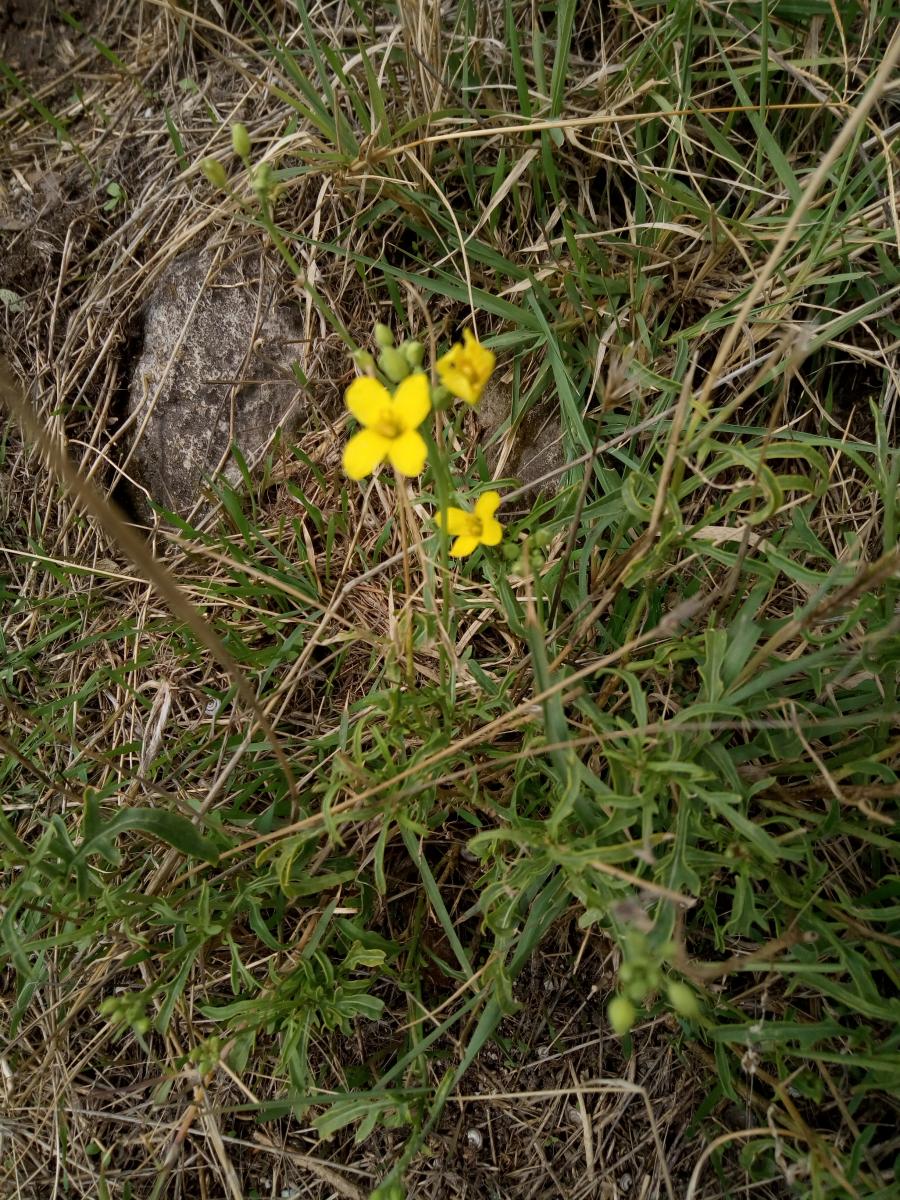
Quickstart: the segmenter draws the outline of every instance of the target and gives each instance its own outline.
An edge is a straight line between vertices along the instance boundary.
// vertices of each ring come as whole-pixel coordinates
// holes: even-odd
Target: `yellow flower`
[[[501,524],[494,515],[500,503],[500,495],[495,491],[490,491],[483,494],[476,502],[473,513],[453,506],[444,514],[437,514],[437,523],[455,538],[450,548],[450,555],[457,557],[463,557],[472,553],[479,545],[496,546],[502,541],[503,531]]]
[[[416,373],[402,381],[393,395],[378,381],[369,377],[359,377],[346,389],[345,400],[347,407],[363,428],[350,439],[345,448],[343,458],[344,470],[351,479],[360,480],[372,472],[386,459],[403,475],[414,476],[423,472],[427,458],[427,444],[417,429],[429,414],[431,406],[429,383],[426,374]]]
[[[437,361],[436,368],[442,383],[453,395],[474,406],[478,401],[495,366],[495,355],[481,344],[469,329],[463,331],[463,344],[457,343]]]

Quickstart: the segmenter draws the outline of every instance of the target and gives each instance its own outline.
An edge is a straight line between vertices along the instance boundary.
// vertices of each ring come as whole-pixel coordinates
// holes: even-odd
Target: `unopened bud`
[[[200,170],[211,185],[217,188],[224,189],[227,185],[227,176],[224,168],[221,162],[217,159],[213,157],[207,157],[200,161]]]
[[[667,992],[670,1003],[674,1011],[679,1015],[687,1019],[696,1019],[700,1014],[700,1008],[695,993],[688,985],[680,981],[672,980],[667,984]]]
[[[254,172],[252,182],[253,189],[258,195],[263,196],[267,195],[271,189],[272,181],[272,171],[269,163],[264,161],[259,163]]]
[[[374,337],[376,342],[379,347],[384,348],[393,347],[394,343],[393,334],[389,327],[380,322],[376,322],[374,329]]]
[[[251,148],[250,136],[246,127],[243,123],[234,123],[231,128],[231,136],[234,153],[243,160],[247,160],[250,156]]]
[[[432,389],[431,395],[433,408],[438,411],[445,411],[449,409],[451,402],[451,395],[448,389],[442,385],[440,383]]]
[[[610,1023],[615,1033],[619,1036],[623,1036],[629,1032],[633,1025],[637,1014],[634,1005],[624,995],[618,995],[610,1001],[607,1011]]]
[[[357,349],[352,356],[354,362],[360,370],[366,373],[370,373],[374,370],[375,364],[375,360],[372,354],[364,349]]]
[[[384,346],[378,359],[378,366],[392,383],[399,383],[409,375],[410,371],[409,366],[403,354],[395,348],[390,346]]]
[[[401,349],[410,367],[414,369],[421,367],[424,360],[425,348],[421,342],[414,340],[403,343]]]

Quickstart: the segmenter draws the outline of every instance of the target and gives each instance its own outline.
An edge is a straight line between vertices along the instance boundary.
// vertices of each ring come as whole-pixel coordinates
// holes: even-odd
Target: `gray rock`
[[[298,386],[289,371],[303,333],[299,315],[274,305],[274,274],[258,256],[217,265],[214,254],[207,251],[178,257],[163,275],[144,309],[143,347],[134,365],[129,392],[129,451],[127,469],[155,502],[184,516],[204,497],[203,482],[219,471],[234,483],[241,477],[229,451],[234,443],[251,466],[262,454],[279,424],[290,425]]]

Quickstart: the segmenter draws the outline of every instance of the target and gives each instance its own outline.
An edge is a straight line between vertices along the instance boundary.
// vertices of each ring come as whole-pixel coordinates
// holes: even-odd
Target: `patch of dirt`
[[[4,0],[0,13],[0,58],[10,65],[16,73],[28,73],[33,79],[36,73],[50,80],[61,75],[76,59],[83,35],[60,15],[61,8],[76,21],[92,21],[96,29],[97,23],[94,19],[101,7],[99,0],[74,0],[70,3],[58,5],[40,0]]]
[[[75,170],[62,177],[52,170],[45,172],[36,171],[22,183],[17,180],[5,186],[0,182],[0,250],[3,262],[2,286],[22,296],[35,292],[53,279],[70,230],[83,241],[97,210],[85,172]]]
[[[554,401],[533,406],[523,417],[507,430],[512,412],[512,398],[509,388],[500,378],[489,383],[476,410],[477,421],[487,441],[486,457],[494,477],[516,478],[524,488],[533,485],[535,491],[556,492],[560,477],[544,481],[544,476],[562,466],[565,460],[558,406]]]

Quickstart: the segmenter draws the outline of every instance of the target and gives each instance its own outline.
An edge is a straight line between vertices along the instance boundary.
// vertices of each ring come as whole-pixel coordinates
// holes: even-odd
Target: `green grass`
[[[898,775],[898,256],[896,71],[841,143],[886,54],[899,11],[894,4],[626,5],[459,5],[436,36],[427,7],[345,5],[340,29],[299,0],[292,8],[234,4],[228,32],[170,15],[178,43],[226,64],[240,51],[258,78],[238,113],[272,168],[278,192],[262,209],[231,151],[223,106],[182,119],[168,83],[152,82],[165,111],[165,178],[182,228],[204,213],[277,252],[318,339],[369,347],[373,316],[441,352],[467,322],[494,348],[512,409],[493,443],[510,442],[549,402],[567,467],[539,498],[503,475],[505,547],[449,565],[431,520],[445,483],[433,472],[412,483],[404,533],[393,483],[369,494],[340,476],[338,435],[312,404],[301,431],[241,493],[223,490],[220,523],[157,542],[201,632],[115,550],[115,531],[79,514],[7,433],[0,468],[5,487],[0,667],[5,1059],[28,1104],[56,1105],[58,1158],[71,1195],[200,1195],[164,1121],[142,1151],[86,1130],[73,1094],[89,1065],[115,1089],[140,1069],[155,1080],[148,1130],[185,1079],[205,1088],[232,1159],[257,1130],[313,1129],[335,1161],[354,1164],[374,1138],[382,1153],[345,1195],[405,1181],[415,1196],[461,1096],[529,1089],[491,1080],[501,1052],[520,1070],[534,1047],[515,1048],[530,977],[555,963],[607,1041],[602,1076],[624,1081],[662,1045],[701,1091],[647,1168],[655,1194],[886,1198],[895,1194],[900,1046]],[[92,139],[56,100],[3,69],[8,127],[42,131],[53,153],[92,157]],[[463,496],[486,489],[493,471],[471,414],[453,409],[444,436],[451,476]],[[604,1008],[621,987],[639,996],[634,1031],[616,1040]],[[181,168],[211,152],[230,165],[231,199]],[[134,72],[134,45],[81,22],[109,65]],[[86,416],[62,403],[74,458],[82,460]],[[311,397],[352,377],[348,359],[308,384]],[[27,1149],[2,1164],[19,1189],[31,1159]],[[692,1152],[666,1162],[672,1137],[686,1128]],[[51,300],[33,295],[31,330],[49,318]],[[688,984],[698,1011],[675,1004],[671,984]],[[565,1185],[583,1197],[583,1158]]]

